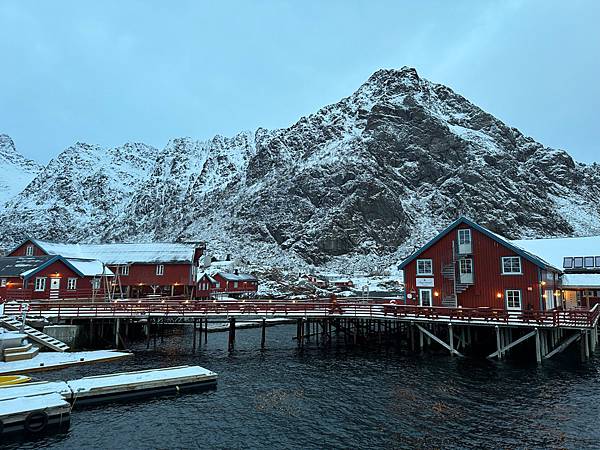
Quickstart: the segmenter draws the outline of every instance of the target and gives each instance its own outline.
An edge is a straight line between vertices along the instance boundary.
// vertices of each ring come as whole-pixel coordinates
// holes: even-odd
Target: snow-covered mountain
[[[0,211],[5,202],[21,192],[33,179],[40,171],[43,168],[35,162],[26,158],[17,152],[15,145],[12,139],[5,134],[0,134]]]
[[[549,149],[508,126],[444,86],[421,79],[413,68],[377,71],[354,94],[301,119],[289,128],[240,134],[231,138],[216,137],[208,141],[175,138],[161,151],[136,143],[108,150],[77,143],[54,159],[22,193],[8,203],[0,218],[1,234],[5,243],[29,234],[45,238],[94,241],[145,240],[206,240],[214,251],[238,255],[261,264],[297,268],[311,264],[345,271],[375,270],[390,266],[462,213],[511,238],[600,233],[600,166],[576,163],[565,151]]]

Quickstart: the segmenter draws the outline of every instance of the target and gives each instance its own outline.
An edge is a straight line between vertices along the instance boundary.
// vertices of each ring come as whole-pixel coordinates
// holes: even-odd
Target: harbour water
[[[584,449],[600,448],[600,360],[594,356],[586,365],[565,359],[548,363],[541,367],[529,363],[493,362],[453,358],[444,353],[417,355],[392,349],[307,346],[300,351],[291,337],[296,333],[294,324],[267,328],[267,350],[260,351],[260,329],[238,330],[235,352],[227,353],[227,333],[212,333],[196,353],[192,352],[191,333],[170,335],[154,349],[146,350],[145,342],[131,343],[135,357],[108,364],[84,366],[39,375],[43,380],[68,379],[104,373],[188,364],[197,364],[219,373],[218,390],[128,403],[116,403],[73,411],[71,428],[67,433],[26,440],[5,440],[0,447],[11,449],[113,449],[178,448],[237,449],[260,448],[286,449],[375,448],[561,448]]]

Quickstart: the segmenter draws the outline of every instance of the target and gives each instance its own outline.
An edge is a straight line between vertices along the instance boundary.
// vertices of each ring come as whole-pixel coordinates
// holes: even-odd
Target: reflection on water
[[[41,437],[35,440],[2,442],[4,448],[120,449],[131,448],[274,448],[278,449],[369,448],[600,448],[597,421],[600,416],[598,360],[582,365],[562,361],[546,364],[541,368],[531,365],[468,360],[441,355],[412,355],[389,349],[306,348],[299,352],[291,338],[295,332],[294,324],[267,329],[267,351],[260,352],[260,329],[238,330],[235,353],[227,353],[227,333],[211,334],[207,346],[194,354],[191,348],[191,333],[166,338],[156,351],[146,351],[144,342],[132,345],[137,356],[116,363],[79,367],[39,375],[45,379],[64,379],[103,373],[187,364],[201,365],[219,373],[219,385],[216,391],[121,404],[113,404],[73,411],[71,430],[67,434]]]

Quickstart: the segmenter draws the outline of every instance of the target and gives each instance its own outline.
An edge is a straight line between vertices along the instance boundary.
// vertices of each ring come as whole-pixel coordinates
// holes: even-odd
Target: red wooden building
[[[238,297],[242,295],[256,294],[258,287],[258,280],[255,276],[248,274],[242,274],[237,272],[232,273],[220,272],[210,275],[205,273],[200,279],[198,283],[197,297],[202,298],[217,298],[220,296],[225,296]]]
[[[42,256],[24,256],[0,257],[0,300],[4,301],[17,300],[99,299],[103,299],[107,288],[114,277],[112,272],[104,267],[102,263],[94,260],[68,259],[58,255],[46,255]]]
[[[98,259],[114,272],[115,277],[111,295],[115,297],[132,298],[145,296],[149,294],[171,296],[177,295],[190,296],[194,293],[199,262],[205,248],[204,243],[121,243],[99,244],[68,244],[51,242],[28,238],[8,254],[12,256],[61,255],[68,258],[89,258]]]
[[[467,307],[473,308],[482,307],[512,310],[547,310],[561,306],[560,291],[560,279],[562,271],[538,256],[466,218],[461,217],[450,225],[425,245],[402,262],[400,267],[404,272],[404,279],[407,304],[428,306]]]

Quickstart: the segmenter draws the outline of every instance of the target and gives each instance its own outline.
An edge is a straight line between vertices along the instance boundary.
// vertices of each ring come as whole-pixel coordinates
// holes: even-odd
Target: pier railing
[[[135,301],[124,301],[87,303],[77,302],[29,303],[28,315],[33,317],[66,318],[125,318],[170,317],[190,318],[199,317],[227,317],[254,316],[327,318],[331,317],[453,323],[488,324],[519,326],[562,327],[585,328],[595,326],[600,314],[600,310],[597,305],[590,310],[516,311],[488,308],[470,308],[432,307],[416,306],[378,302],[322,301],[312,302],[302,301],[246,300],[222,302],[189,300],[181,301]],[[4,315],[20,314],[20,306],[19,302],[9,302],[4,305]]]

